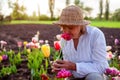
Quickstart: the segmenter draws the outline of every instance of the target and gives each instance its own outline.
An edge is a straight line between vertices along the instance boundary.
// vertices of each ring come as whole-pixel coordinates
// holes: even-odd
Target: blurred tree
[[[70,0],[66,0],[66,5],[67,7],[70,3]]]
[[[82,8],[83,10],[84,5],[82,4],[84,3],[79,1],[81,0],[74,0],[74,4]]]
[[[27,16],[25,12],[26,8],[22,5],[21,7],[18,3],[18,0],[16,0],[16,2],[12,5],[14,5],[12,14],[11,15],[13,20],[20,20],[25,19],[25,16]]]
[[[10,0],[8,0],[8,6],[9,8],[13,8],[14,6],[13,7],[13,2]]]
[[[40,15],[40,20],[50,20],[50,18],[46,15]]]
[[[84,10],[85,15],[86,17],[90,17],[91,12],[93,9],[89,7],[85,7]]]
[[[2,9],[2,0],[0,0],[0,12]]]
[[[74,4],[78,6],[79,6],[80,2],[80,0],[74,0]]]
[[[51,16],[51,20],[55,19],[54,18],[54,10],[55,0],[49,0],[49,8]]]
[[[103,11],[103,0],[100,0],[99,5],[99,11],[100,9],[99,17],[100,21],[102,19]]]
[[[31,17],[31,20],[38,20],[38,16],[37,16],[35,11],[34,11]]]
[[[1,11],[2,9],[2,0],[0,0],[0,22],[4,21],[3,20],[3,15]]]
[[[104,17],[105,15],[105,20],[109,20],[109,0],[106,0],[105,10],[105,14]]]
[[[84,15],[86,19],[87,17],[87,20],[90,16],[91,12],[93,9],[90,7],[85,6],[87,7],[85,7],[82,1],[81,3],[80,0],[74,0],[74,4],[78,6],[83,9]]]
[[[4,21],[6,21],[10,22],[12,20],[10,14],[8,17],[7,15],[4,19]]]
[[[118,21],[120,21],[120,7],[118,10],[117,8],[113,14],[112,19]]]
[[[40,21],[40,7],[38,3],[38,18]]]
[[[2,14],[0,14],[0,22],[4,21],[2,20],[4,19]]]

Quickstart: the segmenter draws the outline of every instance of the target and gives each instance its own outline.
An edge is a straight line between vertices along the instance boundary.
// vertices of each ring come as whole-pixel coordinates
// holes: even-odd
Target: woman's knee
[[[104,80],[104,78],[101,74],[97,73],[90,73],[86,76],[85,80]]]

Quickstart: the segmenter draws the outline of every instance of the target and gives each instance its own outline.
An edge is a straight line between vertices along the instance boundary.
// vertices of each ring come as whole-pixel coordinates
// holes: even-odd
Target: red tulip
[[[71,35],[68,33],[63,33],[61,36],[62,38],[68,41],[69,40],[71,40]]]
[[[59,41],[54,41],[54,46],[55,50],[59,50],[58,51],[61,49]]]
[[[41,76],[42,80],[49,80],[48,76],[46,74],[42,74]]]

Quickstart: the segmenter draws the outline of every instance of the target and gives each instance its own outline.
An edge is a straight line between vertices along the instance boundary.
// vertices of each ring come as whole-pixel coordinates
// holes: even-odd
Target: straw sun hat
[[[59,21],[53,23],[53,24],[62,25],[87,25],[91,22],[89,22],[85,20],[84,21],[83,15],[83,11],[77,6],[72,5],[70,6],[69,6],[63,9],[61,14],[60,17]]]

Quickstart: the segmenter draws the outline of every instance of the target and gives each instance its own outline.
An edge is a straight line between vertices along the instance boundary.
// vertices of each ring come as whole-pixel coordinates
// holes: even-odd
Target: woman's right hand
[[[56,72],[62,69],[71,70],[76,70],[76,64],[70,61],[64,60],[55,60],[57,61],[53,62],[52,67],[52,71],[55,72]]]
[[[62,64],[58,63],[58,60],[57,60],[53,62],[52,65],[52,72],[57,72],[61,70],[62,68],[59,66]]]

